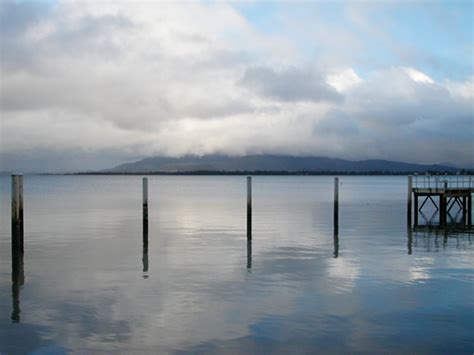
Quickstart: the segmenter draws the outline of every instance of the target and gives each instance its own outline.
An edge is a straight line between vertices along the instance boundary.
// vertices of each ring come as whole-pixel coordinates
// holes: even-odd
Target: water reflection
[[[24,284],[25,280],[24,273],[23,248],[16,246],[12,244],[12,311],[11,318],[12,322],[16,323],[20,323],[20,315],[21,311],[20,306],[20,289]]]
[[[142,254],[143,274],[144,272],[143,278],[148,278],[148,273],[147,275],[149,265],[148,260],[148,221],[144,219],[143,224],[143,249]]]
[[[393,190],[391,177],[385,187],[374,189],[374,183],[383,182],[388,178],[350,178],[354,183],[344,191],[344,222],[341,226],[344,246],[340,259],[338,232],[332,225],[332,193],[326,188],[328,177],[268,178],[258,192],[260,214],[256,214],[256,261],[253,265],[253,242],[248,242],[246,255],[240,179],[205,177],[181,178],[156,178],[157,199],[164,208],[150,209],[149,224],[142,229],[142,256],[140,252],[140,185],[130,194],[131,179],[139,183],[138,177],[85,178],[74,185],[75,177],[41,177],[52,189],[32,191],[29,200],[31,233],[35,235],[28,247],[28,261],[36,267],[28,269],[28,288],[21,288],[20,261],[12,268],[13,284],[8,275],[0,281],[0,309],[0,353],[58,352],[52,346],[65,348],[64,352],[124,352],[128,349],[140,353],[233,352],[237,353],[306,352],[349,353],[411,352],[467,353],[472,343],[472,310],[465,298],[472,289],[472,251],[467,234],[434,231],[423,239],[422,233],[405,227],[405,206],[399,197],[405,194],[405,179]],[[10,271],[10,249],[0,248],[0,270]],[[75,211],[62,207],[64,192],[72,190]],[[1,222],[0,246],[10,244],[10,230]],[[149,229],[154,233],[150,251],[155,263],[149,263],[148,237]],[[431,242],[430,251],[440,251],[427,253],[423,248]],[[63,181],[64,190],[58,190],[58,180]],[[17,319],[21,316],[21,323],[12,323],[11,317]],[[143,280],[151,273],[155,274],[152,280]]]
[[[249,269],[249,271],[252,267],[252,241],[251,239],[247,239],[247,269]]]
[[[436,215],[437,217],[438,212],[436,211],[432,213],[431,217],[429,217],[424,213],[421,210],[419,213],[420,215],[423,219],[425,223],[423,225],[427,224],[429,225],[434,223],[435,219]]]
[[[444,249],[450,245],[462,250],[470,248],[471,244],[471,235],[474,231],[474,229],[462,223],[452,223],[445,226],[445,227],[434,224],[420,225],[407,229],[407,244],[408,254],[411,255],[413,251],[413,247],[418,248],[422,248],[427,252],[438,252],[441,248]],[[455,244],[449,242],[451,240],[455,240]]]
[[[334,229],[333,241],[334,239],[334,247],[333,256],[334,258],[338,258],[339,250],[339,242],[338,233],[338,229],[336,226]]]
[[[407,235],[408,239],[407,243],[408,255],[411,255],[412,253],[412,244],[413,242],[412,229],[410,225],[408,225],[407,230]]]

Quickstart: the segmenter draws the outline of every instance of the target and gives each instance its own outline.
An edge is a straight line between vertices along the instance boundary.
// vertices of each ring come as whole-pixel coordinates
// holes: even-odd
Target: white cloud
[[[402,68],[409,77],[416,82],[427,84],[434,84],[434,81],[428,76],[420,71],[417,70],[412,68],[407,67],[403,67],[405,68]]]
[[[471,76],[467,81],[463,82],[459,82],[447,81],[446,86],[449,91],[453,97],[462,100],[471,100],[471,104],[474,97],[474,76]]]
[[[439,82],[412,66],[378,68],[359,74],[343,50],[332,65],[323,49],[331,53],[332,43],[320,33],[317,38],[322,60],[312,60],[293,39],[295,34],[312,27],[295,27],[295,33],[261,31],[252,25],[233,5],[218,3],[106,3],[65,1],[54,5],[30,3],[1,3],[0,13],[2,17],[1,40],[1,145],[2,169],[25,169],[25,161],[30,162],[36,151],[41,151],[41,159],[60,155],[76,157],[70,165],[58,165],[57,169],[87,169],[91,167],[78,158],[81,154],[100,155],[102,163],[110,156],[110,166],[120,159],[129,160],[148,155],[170,155],[220,153],[238,154],[255,153],[303,154],[357,159],[379,158],[426,162],[450,161],[459,164],[474,165],[469,149],[472,145],[473,109],[473,79]]]
[[[343,92],[355,87],[360,84],[362,80],[352,68],[347,68],[340,71],[336,71],[332,73],[327,76],[327,83],[333,87],[340,92]]]

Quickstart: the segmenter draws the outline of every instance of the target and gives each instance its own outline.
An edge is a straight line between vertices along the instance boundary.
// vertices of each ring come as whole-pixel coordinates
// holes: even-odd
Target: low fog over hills
[[[439,172],[455,172],[460,170],[454,167],[443,165],[426,165],[380,160],[371,160],[353,161],[320,157],[300,157],[277,155],[253,155],[237,157],[232,157],[221,155],[208,155],[204,156],[187,156],[178,158],[160,157],[147,158],[139,161],[120,165],[116,167],[101,171],[108,173],[147,173],[151,172],[164,173],[177,173],[202,171],[213,172],[263,171],[272,172],[350,172],[360,173],[367,172],[380,172],[389,173],[434,171]]]

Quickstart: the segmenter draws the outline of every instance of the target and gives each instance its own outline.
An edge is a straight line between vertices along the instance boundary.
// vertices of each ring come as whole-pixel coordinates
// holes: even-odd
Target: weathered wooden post
[[[472,225],[472,195],[470,192],[467,199],[467,206],[468,222],[468,226],[471,227]]]
[[[337,233],[338,229],[338,222],[339,210],[338,212],[339,206],[339,179],[340,178],[336,177],[334,179],[334,225],[335,233]]]
[[[143,192],[143,221],[146,222],[144,221],[148,222],[148,178],[144,177],[143,180],[142,188]]]
[[[142,256],[143,272],[148,272],[148,178],[143,177],[142,181],[143,205],[143,249]],[[143,275],[143,278],[148,278],[148,275]]]
[[[463,224],[467,224],[467,194],[466,196],[462,196],[462,222]]]
[[[247,179],[247,239],[252,239],[252,181],[250,176],[248,176]]]
[[[412,177],[410,174],[408,177],[408,185],[407,204],[407,223],[410,227],[411,226],[412,212],[412,200],[413,182]]]
[[[142,256],[143,272],[148,272],[148,227],[146,223],[144,223],[143,234],[143,245]],[[145,278],[148,276],[144,275],[143,277]]]
[[[12,177],[12,195],[11,208],[12,230],[12,251],[17,251],[23,252],[24,248],[23,233],[24,229],[23,224],[24,224],[23,217],[23,174],[13,174]]]
[[[419,212],[418,199],[419,196],[417,192],[416,191],[413,195],[414,209],[413,218],[414,216],[414,225],[415,227],[418,226],[418,216]]]
[[[440,196],[440,225],[442,226],[446,226],[447,216],[447,199],[448,185],[448,181],[444,179],[443,187],[443,191]]]

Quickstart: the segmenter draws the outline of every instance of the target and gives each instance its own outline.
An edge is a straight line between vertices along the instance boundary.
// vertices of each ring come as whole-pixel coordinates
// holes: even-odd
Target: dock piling
[[[142,257],[143,271],[144,273],[148,272],[148,178],[144,177],[142,180],[143,205],[143,248]],[[148,278],[148,275],[144,274],[142,278]]]
[[[146,222],[144,221],[148,222],[148,178],[144,177],[143,180],[142,186],[143,194],[143,221]]]
[[[247,178],[247,239],[252,239],[252,179],[249,175]]]
[[[469,194],[467,198],[467,222],[469,227],[473,226],[472,225],[472,194]]]
[[[143,226],[143,244],[142,257],[143,271],[144,273],[148,272],[148,223],[144,221]],[[147,278],[147,275],[143,275],[144,278]]]
[[[465,224],[466,224],[467,220],[467,196],[462,196],[462,223]]]
[[[412,202],[413,182],[412,177],[410,174],[408,177],[408,185],[407,204],[407,223],[410,227],[411,226],[412,212]]]
[[[336,177],[334,179],[334,226],[335,230],[338,230],[339,222],[338,224],[339,208],[339,179],[340,178]]]
[[[12,195],[11,208],[12,230],[12,251],[17,251],[23,252],[24,249],[23,244],[23,231],[24,227],[23,226],[24,222],[23,217],[23,174],[13,174],[12,177]]]

